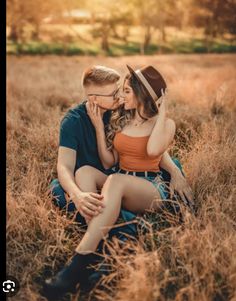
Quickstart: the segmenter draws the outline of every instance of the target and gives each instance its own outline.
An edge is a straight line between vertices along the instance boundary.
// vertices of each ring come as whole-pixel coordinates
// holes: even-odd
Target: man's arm
[[[86,218],[90,218],[96,214],[100,207],[104,207],[104,203],[102,201],[102,196],[98,194],[94,193],[86,192],[81,191],[77,184],[75,182],[74,171],[76,160],[76,151],[72,149],[65,147],[59,146],[58,156],[57,169],[59,181],[64,190],[68,193],[70,198],[74,203],[80,214]]]
[[[174,192],[174,190],[178,192],[183,201],[187,198],[191,203],[193,200],[193,196],[192,191],[189,185],[179,169],[175,164],[169,155],[167,151],[165,151],[160,162],[160,167],[164,169],[168,172],[169,172],[171,176],[170,187],[170,196],[172,199]]]
[[[76,184],[75,182],[74,171],[76,160],[76,152],[75,150],[64,147],[59,147],[58,155],[57,168],[58,178],[60,183],[63,188],[68,194],[71,199],[74,195],[80,195],[82,192]]]

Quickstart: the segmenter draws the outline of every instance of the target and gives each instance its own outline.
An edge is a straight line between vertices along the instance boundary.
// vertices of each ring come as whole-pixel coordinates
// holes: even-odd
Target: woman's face
[[[128,80],[125,80],[123,87],[123,88],[124,106],[125,110],[136,109],[137,107],[137,100],[132,88],[131,87]]]

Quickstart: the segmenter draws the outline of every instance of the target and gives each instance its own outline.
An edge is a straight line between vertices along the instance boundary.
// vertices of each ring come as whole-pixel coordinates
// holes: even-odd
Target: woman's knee
[[[123,178],[122,174],[116,173],[118,174],[112,174],[108,176],[104,185],[103,189],[107,189],[110,188],[116,190],[122,190],[124,187],[125,182],[124,181],[124,176]]]

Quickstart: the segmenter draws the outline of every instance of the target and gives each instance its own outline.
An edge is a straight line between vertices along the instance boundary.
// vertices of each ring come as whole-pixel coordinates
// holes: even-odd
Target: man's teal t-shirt
[[[76,151],[77,155],[76,162],[75,171],[79,168],[85,165],[89,165],[94,167],[98,169],[106,174],[110,174],[114,172],[111,169],[105,170],[100,160],[97,147],[97,142],[95,129],[87,113],[85,102],[69,110],[64,117],[61,122],[60,131],[59,146],[67,147],[72,149]],[[109,121],[111,112],[109,111],[104,113],[103,118],[104,125],[107,125]]]

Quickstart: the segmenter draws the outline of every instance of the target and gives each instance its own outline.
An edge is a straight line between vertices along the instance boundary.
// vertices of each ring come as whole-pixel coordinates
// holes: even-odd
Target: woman
[[[146,209],[159,208],[161,204],[160,200],[165,199],[166,195],[160,174],[159,164],[162,155],[173,141],[175,130],[175,124],[173,120],[166,118],[165,101],[163,96],[166,90],[166,85],[165,81],[159,72],[151,66],[144,67],[140,70],[134,71],[128,66],[130,72],[124,80],[123,93],[124,108],[113,114],[110,125],[105,135],[104,128],[95,96],[93,104],[88,107],[88,113],[96,129],[98,148],[101,161],[105,168],[109,168],[117,163],[119,158],[120,166],[118,173],[108,176],[90,166],[84,166],[76,172],[76,177],[79,178],[80,188],[85,191],[96,191],[101,188],[105,208],[100,208],[100,213],[91,220],[87,217],[88,228],[76,250],[77,254],[73,257],[72,262],[53,278],[46,281],[47,295],[60,295],[68,291],[73,291],[77,283],[81,283],[89,271],[88,265],[96,260],[95,252],[99,243],[116,221],[119,215],[121,206],[133,212],[142,212]],[[87,172],[88,178],[85,177],[85,168]]]

